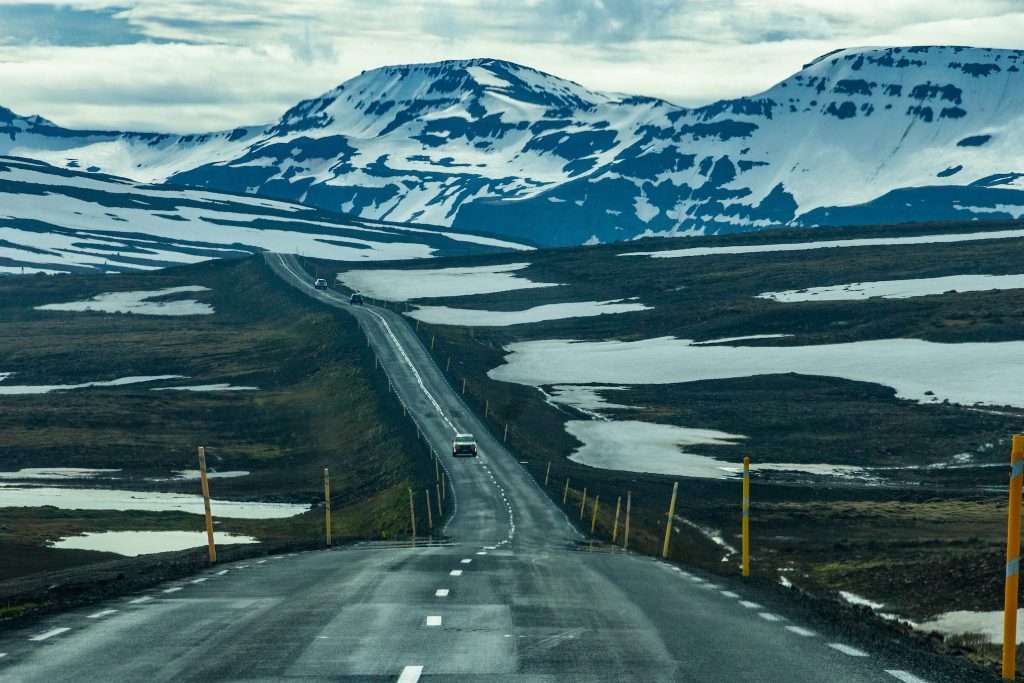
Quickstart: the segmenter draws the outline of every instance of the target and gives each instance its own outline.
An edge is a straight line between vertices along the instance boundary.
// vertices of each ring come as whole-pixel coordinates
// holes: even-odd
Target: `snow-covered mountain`
[[[274,124],[206,135],[182,136],[65,131],[40,118],[0,117],[0,151],[124,175],[148,182],[164,181],[282,199],[375,219],[443,224],[551,245],[626,239],[642,235],[730,232],[783,224],[821,225],[955,219],[1022,217],[1024,213],[1024,51],[953,47],[853,48],[825,55],[765,93],[688,110],[656,99],[598,93],[536,70],[503,61],[484,59],[389,67],[366,72],[322,96],[301,102]]]
[[[239,257],[262,251],[306,254],[341,260],[405,259],[512,249],[528,249],[522,245],[471,234],[347,218],[309,207],[272,200],[160,185],[142,185],[114,176],[57,168],[40,161],[0,156],[0,273],[69,272],[145,270],[218,258]]]

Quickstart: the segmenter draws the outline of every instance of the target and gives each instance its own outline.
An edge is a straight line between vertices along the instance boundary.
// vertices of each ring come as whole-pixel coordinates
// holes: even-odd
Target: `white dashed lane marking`
[[[0,659],[2,659],[6,657],[7,655],[7,653],[3,652],[5,653],[0,653]]]
[[[829,647],[849,656],[854,657],[868,657],[867,653],[856,648],[839,643],[828,643]]]
[[[37,635],[30,637],[29,640],[37,642],[41,642],[62,634],[71,630],[69,627],[58,627]]]
[[[798,626],[793,625],[789,625],[784,628],[789,631],[801,636],[806,637],[810,637],[815,635],[814,631]]]
[[[885,670],[889,675],[904,683],[928,683],[923,679],[918,677],[905,671],[899,670]]]
[[[398,679],[398,683],[418,683],[423,671],[423,666],[405,666]]]
[[[432,615],[426,617],[426,626],[432,627],[435,626],[442,626],[442,617],[438,615]]]
[[[750,609],[759,609],[763,606],[757,603],[749,601],[741,600],[740,603],[743,607]]]
[[[87,618],[92,619],[99,619],[112,614],[117,613],[118,610],[114,609],[107,609],[95,613],[88,616]]]
[[[777,622],[782,620],[780,616],[770,613],[766,612],[762,612],[758,614],[761,618],[771,622]]]
[[[176,587],[171,587],[163,590],[162,592],[166,594],[177,592],[182,590],[183,588],[179,586],[174,586]]]
[[[139,604],[147,602],[152,600],[154,598],[151,596],[141,596],[143,597],[136,598],[130,601],[129,600],[129,604]]]
[[[470,564],[472,561],[472,559],[470,558],[465,558],[461,560],[461,564]]]
[[[457,577],[462,575],[463,571],[461,570],[451,570],[450,572],[450,576]]]
[[[448,597],[451,590],[447,589],[437,589],[435,592],[435,597]]]
[[[225,569],[217,572],[216,575],[221,576],[222,576],[228,573],[229,570]]]
[[[209,579],[205,577],[203,577],[192,580],[190,583],[195,584],[200,584],[207,581]]]
[[[738,594],[732,591],[720,591],[722,595],[731,598],[736,599],[740,598]]]

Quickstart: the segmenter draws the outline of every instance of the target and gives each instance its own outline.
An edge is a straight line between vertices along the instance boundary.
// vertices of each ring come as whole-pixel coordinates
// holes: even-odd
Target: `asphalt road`
[[[396,390],[436,451],[447,453],[454,430],[474,432],[482,447],[478,459],[443,458],[452,486],[454,511],[447,528],[450,544],[374,544],[221,565],[189,580],[172,583],[85,610],[64,613],[0,634],[0,681],[90,681],[506,681],[611,682],[626,681],[763,682],[978,681],[959,666],[888,641],[878,652],[817,626],[800,623],[783,599],[762,595],[739,581],[708,577],[635,554],[588,544],[519,464],[464,405],[401,316],[384,309],[349,305],[339,293],[315,290],[294,257],[270,256],[268,261],[279,275],[320,301],[352,313],[366,331]]]

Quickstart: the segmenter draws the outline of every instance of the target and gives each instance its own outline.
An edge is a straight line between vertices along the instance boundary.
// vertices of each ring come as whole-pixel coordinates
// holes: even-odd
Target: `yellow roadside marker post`
[[[426,507],[428,518],[428,530],[432,533],[433,526],[432,521],[432,510],[430,500],[430,493],[429,488],[425,489],[426,501]]]
[[[436,495],[437,503],[437,509],[439,518],[443,515],[442,502],[441,490],[440,483],[436,484],[437,497]]]
[[[745,456],[743,463],[742,506],[742,577],[749,577],[750,573],[750,545],[749,522],[750,500],[750,456]]]
[[[676,505],[678,489],[678,482],[674,482],[671,499],[667,515],[665,531],[662,549],[662,555],[663,559],[667,559],[668,557]]]
[[[581,501],[580,506],[579,519],[582,520],[584,512],[587,496],[587,489],[588,488],[584,487],[582,493]]]
[[[590,532],[592,536],[595,532],[599,506],[599,502],[600,496],[598,495],[594,498]]]
[[[442,470],[441,477],[441,492],[442,502],[446,502],[446,493],[447,489],[446,476],[446,472]]]
[[[549,478],[551,466],[551,462],[549,461],[547,465],[544,481],[544,487],[546,488],[548,485]]]
[[[619,520],[621,505],[621,496],[617,496],[616,508],[613,525],[612,540],[613,545],[616,542],[618,533]]]
[[[413,548],[416,544],[416,524],[414,500],[414,495],[411,487],[408,489],[409,493],[409,505],[411,521],[411,537]]]
[[[323,473],[324,479],[325,520],[325,542],[328,547],[332,545],[332,520],[331,497],[331,491],[329,474],[329,470],[326,466]]]
[[[625,520],[624,526],[623,545],[624,550],[628,549],[628,544],[630,528],[631,514],[631,491],[627,491],[627,498]]]
[[[208,545],[208,551],[209,563],[214,564],[217,560],[217,556],[214,538],[213,522],[211,509],[209,487],[206,465],[205,447],[198,447],[198,454],[201,484],[201,488],[204,504],[205,521]]]
[[[1004,598],[1004,618],[1002,660],[1002,679],[1014,681],[1016,672],[1016,626],[1018,606],[1021,535],[1021,501],[1024,478],[1024,435],[1016,434],[1012,440],[1011,464],[1009,490],[1009,501]]]
[[[569,478],[566,478],[565,485],[563,491],[562,503],[564,506],[567,502],[567,496],[569,488],[569,484],[570,482]]]

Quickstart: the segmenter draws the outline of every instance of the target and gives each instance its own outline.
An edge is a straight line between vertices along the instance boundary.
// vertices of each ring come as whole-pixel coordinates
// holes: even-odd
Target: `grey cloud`
[[[64,5],[24,3],[20,4],[0,4],[0,44],[13,45],[50,45],[86,47],[109,45],[130,44],[147,40],[146,35],[123,16],[124,8],[78,9]]]

